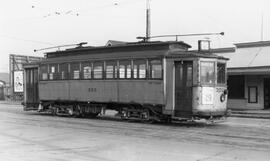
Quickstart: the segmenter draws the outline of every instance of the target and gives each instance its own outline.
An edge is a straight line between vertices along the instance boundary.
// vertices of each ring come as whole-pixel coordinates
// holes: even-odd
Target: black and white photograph
[[[270,0],[262,0],[135,0],[0,0],[0,161],[270,161]]]

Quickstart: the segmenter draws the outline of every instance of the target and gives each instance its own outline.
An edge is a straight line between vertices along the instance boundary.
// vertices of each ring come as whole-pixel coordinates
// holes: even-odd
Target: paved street
[[[32,112],[23,112],[21,105],[0,104],[0,160],[7,161],[84,161],[170,161],[229,161],[233,160],[238,161],[266,161],[270,160],[270,119],[230,118],[225,122],[212,125],[208,125],[203,123],[191,124],[147,124],[132,122],[115,121],[108,119],[89,119],[58,117]]]

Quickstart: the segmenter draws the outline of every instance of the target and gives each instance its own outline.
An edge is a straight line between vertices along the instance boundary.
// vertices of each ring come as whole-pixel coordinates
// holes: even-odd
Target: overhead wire
[[[135,0],[130,0],[132,1],[119,2],[121,1],[116,1],[112,3],[108,3],[103,5],[95,6],[87,9],[85,13],[84,10],[79,10],[76,12],[73,11],[76,9],[70,9],[65,11],[55,10],[54,13],[51,11],[48,10],[53,10],[49,8],[45,8],[32,3],[31,1],[31,4],[28,0],[29,8],[34,9],[38,9],[40,12],[40,10],[43,12],[48,12],[48,14],[41,16],[32,17],[26,18],[15,18],[16,22],[21,22],[19,23],[23,22],[19,20],[37,20],[41,18],[53,17],[55,15],[70,15],[74,14],[77,16],[81,15],[80,14],[80,12],[84,14],[90,9],[91,11],[98,10],[109,7],[114,7],[120,5],[127,5],[137,3],[139,2]],[[5,34],[0,34],[0,38],[16,40],[21,41],[34,43],[38,44],[51,45],[58,45],[48,42],[41,41],[28,39],[12,36]],[[28,22],[29,24],[29,21]]]
[[[5,38],[16,40],[22,41],[35,43],[39,44],[50,45],[55,45],[55,44],[48,42],[40,41],[36,40],[32,40],[28,39],[20,38],[12,36],[0,34],[0,37]]]
[[[100,5],[95,6],[91,7],[87,7],[87,9],[84,9],[72,8],[64,10],[59,7],[61,9],[56,9],[56,7],[52,8],[47,8],[45,7],[34,3],[33,1],[27,0],[26,2],[28,3],[29,9],[36,10],[39,15],[39,16],[32,17],[14,18],[10,18],[5,21],[14,21],[17,23],[23,23],[23,19],[27,21],[27,23],[34,21],[41,20],[45,18],[55,17],[70,16],[75,16],[77,17],[82,15],[89,16],[87,13],[99,11],[106,8],[112,7],[121,6],[144,2],[144,0],[140,1],[136,0],[123,1],[119,0],[112,0],[111,2]]]

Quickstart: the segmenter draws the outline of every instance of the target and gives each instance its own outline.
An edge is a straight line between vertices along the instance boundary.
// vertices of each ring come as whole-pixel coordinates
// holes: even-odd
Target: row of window
[[[144,79],[148,78],[153,79],[162,79],[162,75],[163,71],[162,62],[160,59],[147,60],[143,59],[139,59],[137,60],[115,60],[105,61],[85,62],[67,63],[57,64],[41,65],[40,70],[40,80],[56,80],[77,79]]]

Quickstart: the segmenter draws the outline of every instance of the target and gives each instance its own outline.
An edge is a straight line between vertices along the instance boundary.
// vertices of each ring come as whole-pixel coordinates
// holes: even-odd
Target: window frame
[[[148,60],[146,59],[134,59],[132,65],[132,79],[139,80],[144,80],[149,79],[148,74]],[[144,78],[140,78],[140,71],[139,64],[138,66],[135,62],[138,61],[145,61],[145,77]],[[134,68],[135,70],[134,66],[137,65],[137,75],[136,73],[137,77],[135,79],[134,75]]]
[[[194,78],[192,77],[194,77],[193,70],[194,66],[193,65],[193,61],[190,62],[192,63],[188,63],[186,67],[187,67],[186,72],[187,72],[186,75],[186,79],[185,86],[188,87],[192,87],[193,86],[193,82]],[[192,70],[189,70],[190,69]]]
[[[69,66],[70,69],[68,73],[70,74],[68,74],[69,76],[69,80],[80,80],[81,78],[81,62],[71,62],[70,61]],[[78,75],[79,73],[79,78],[75,79],[74,76],[74,71],[76,70],[71,69],[74,67],[72,66],[76,64],[76,66],[77,64],[79,68],[79,72]]]
[[[59,63],[59,68],[58,73],[59,71],[58,75],[58,77],[59,75],[58,80],[69,80],[70,78],[69,79],[70,71],[70,63],[69,62],[65,62],[63,63]],[[62,78],[62,73],[61,66],[63,65],[67,65],[67,70],[65,76],[65,78]]]
[[[211,85],[211,86],[216,84],[216,71],[215,66],[216,68],[216,62],[214,61],[200,61],[199,66],[200,66],[199,70],[200,68],[199,74],[200,72],[199,78],[200,76],[200,84],[205,85]],[[206,82],[204,81],[203,83],[202,78],[202,64],[204,63],[209,63],[213,64],[213,82],[212,83]]]
[[[248,86],[248,103],[258,103],[258,87],[256,86]],[[255,90],[255,101],[252,101],[251,98],[251,89],[254,88]]]
[[[216,75],[217,79],[216,77],[217,84],[219,84],[226,85],[227,81],[225,80],[227,80],[226,71],[226,63],[220,62],[215,63],[217,64],[217,68]],[[219,74],[218,65],[220,64],[224,65],[224,76],[223,74],[224,80],[223,81],[225,82],[219,82]]]
[[[109,80],[118,79],[118,60],[106,60],[105,62],[104,75],[104,79]],[[108,75],[107,70],[107,64],[113,65],[113,69],[112,78],[107,78],[107,73]]]
[[[46,80],[54,81],[52,80],[57,80],[58,79],[58,75],[59,67],[57,63],[50,63],[52,64],[48,64],[48,79]],[[51,72],[51,70],[52,68],[50,67],[55,67],[54,72]],[[50,79],[51,73],[53,78],[51,80],[51,77]]]
[[[39,66],[39,80],[44,81],[48,81],[49,79],[49,75],[48,68],[49,68],[48,64],[43,64]],[[43,75],[42,69],[43,65],[46,69],[46,72],[44,74],[46,74],[46,79],[43,79]]]
[[[163,63],[163,59],[156,58],[158,59],[152,58],[154,59],[148,59],[148,69],[147,67],[148,71],[149,72],[145,72],[150,74],[148,74],[148,79],[153,80],[163,80],[164,68]],[[158,61],[156,60],[160,61],[161,69],[161,77],[159,78],[153,78],[152,71],[152,65],[154,65],[150,62],[154,61]]]
[[[95,80],[100,80],[104,79],[104,61],[95,61],[91,64],[93,64],[92,67],[93,65],[92,73],[92,77],[93,75],[92,79]],[[101,68],[102,66],[101,71],[101,78],[95,78],[95,63],[101,63]]]
[[[81,62],[81,79],[84,80],[89,80],[93,79],[93,63],[89,61],[85,61]],[[83,65],[88,64],[89,64],[90,70],[90,78],[86,78],[84,77],[85,75],[84,71],[84,67],[88,67]]]
[[[131,59],[120,59],[122,60],[118,60],[118,73],[117,75],[118,79],[122,80],[123,79],[133,79],[132,75],[133,71],[133,69],[132,64],[133,64]],[[124,78],[121,78],[120,75],[120,66],[122,65],[121,62],[128,62],[131,64],[125,63],[124,64],[125,69],[124,72]],[[128,69],[128,65],[130,65],[130,76],[131,77],[127,78],[128,74],[127,69]]]
[[[228,98],[231,99],[247,99],[245,98],[245,94],[246,88],[245,90],[246,85],[245,76],[243,75],[230,75],[228,78],[228,82],[227,84],[229,93],[228,94]]]

